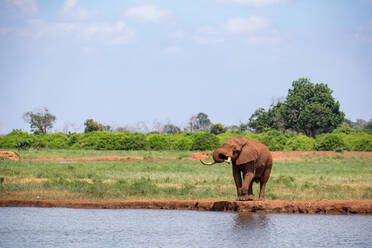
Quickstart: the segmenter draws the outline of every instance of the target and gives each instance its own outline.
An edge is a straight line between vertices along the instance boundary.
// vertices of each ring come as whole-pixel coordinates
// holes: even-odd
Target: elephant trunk
[[[217,163],[221,163],[225,161],[225,156],[222,152],[222,149],[220,148],[218,149],[216,149],[213,153],[213,160]],[[227,157],[226,158],[227,160]]]
[[[214,161],[214,162],[209,163],[204,161],[200,160],[201,163],[205,165],[213,165],[217,163],[221,163],[226,161],[227,162],[231,162],[231,157],[227,157],[222,151],[222,148],[219,148],[214,151],[212,156]]]

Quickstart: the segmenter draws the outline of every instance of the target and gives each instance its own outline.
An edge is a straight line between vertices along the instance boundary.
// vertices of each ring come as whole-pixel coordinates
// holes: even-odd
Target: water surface
[[[282,247],[372,247],[372,216],[318,215],[274,214],[229,213],[170,210],[103,210],[52,208],[0,208],[0,247],[142,247]]]

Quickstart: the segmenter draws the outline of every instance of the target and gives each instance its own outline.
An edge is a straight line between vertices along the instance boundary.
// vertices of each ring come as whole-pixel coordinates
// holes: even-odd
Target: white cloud
[[[149,5],[144,5],[136,7],[133,7],[126,10],[125,15],[127,17],[132,18],[140,22],[150,22],[155,23],[160,21],[170,16],[171,15],[171,11],[165,9],[161,9],[161,8],[155,5]]]
[[[256,16],[250,16],[252,17],[244,18],[233,18],[226,21],[223,25],[224,30],[230,33],[254,33],[260,31],[265,30],[270,24],[267,18]]]
[[[217,1],[229,4],[236,4],[249,6],[256,7],[262,7],[272,5],[285,3],[289,1],[290,0],[219,0]]]
[[[79,4],[79,0],[66,0],[61,11],[61,15],[66,18],[76,19],[80,20],[84,20],[87,19],[94,14],[94,11],[92,11],[85,9],[81,8]]]

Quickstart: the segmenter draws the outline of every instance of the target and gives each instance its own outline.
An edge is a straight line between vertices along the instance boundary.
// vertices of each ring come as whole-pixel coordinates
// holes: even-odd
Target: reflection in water
[[[245,228],[253,229],[258,227],[262,229],[263,228],[268,225],[268,220],[267,215],[263,214],[256,214],[248,212],[242,212],[236,214],[235,221],[236,226],[240,229],[247,229]]]
[[[247,247],[372,247],[372,216],[350,216],[269,214],[271,215],[247,213],[234,213],[156,210],[98,210],[53,208],[0,208],[0,247],[94,247]]]

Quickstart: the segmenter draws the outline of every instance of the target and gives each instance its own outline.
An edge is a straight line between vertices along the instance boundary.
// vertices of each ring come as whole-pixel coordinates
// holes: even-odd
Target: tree
[[[84,132],[86,133],[96,131],[104,131],[105,129],[105,127],[101,124],[97,122],[92,119],[88,119],[84,122],[85,128]]]
[[[372,133],[372,120],[371,118],[365,126],[363,130],[371,131]]]
[[[169,123],[169,124],[164,125],[162,131],[162,133],[173,134],[180,132],[181,130],[180,128],[174,125]]]
[[[334,99],[332,95],[332,90],[329,89],[327,85],[322,83],[316,84],[311,83],[309,79],[301,78],[300,79],[292,83],[292,89],[289,89],[286,99],[279,107],[280,114],[285,122],[285,128],[294,130],[303,133],[308,136],[315,138],[315,135],[319,133],[330,132],[336,128],[344,119],[344,113],[340,109],[340,103]]]
[[[203,131],[209,131],[210,125],[211,125],[211,121],[209,119],[207,114],[201,112],[196,115],[191,117],[188,124],[188,128],[190,132]]]
[[[255,111],[251,116],[247,125],[257,133],[259,133],[267,131],[271,129],[275,129],[283,131],[285,130],[285,121],[282,116],[280,112],[280,110],[282,103],[278,102],[276,105],[272,104],[268,111],[267,110],[266,112],[264,108],[260,108]]]
[[[272,120],[269,115],[269,111],[266,112],[264,108],[259,108],[253,113],[249,119],[248,126],[254,130],[256,131],[254,132],[260,133],[269,130],[272,126]]]
[[[46,107],[44,107],[35,112],[27,112],[23,114],[23,117],[24,121],[30,124],[31,130],[33,133],[38,134],[43,133],[47,133],[48,129],[51,129],[56,119],[56,116],[52,115],[48,110]]]
[[[228,130],[227,129],[224,125],[220,123],[215,123],[217,124],[212,124],[210,127],[210,132],[216,135],[223,133],[224,133]]]

